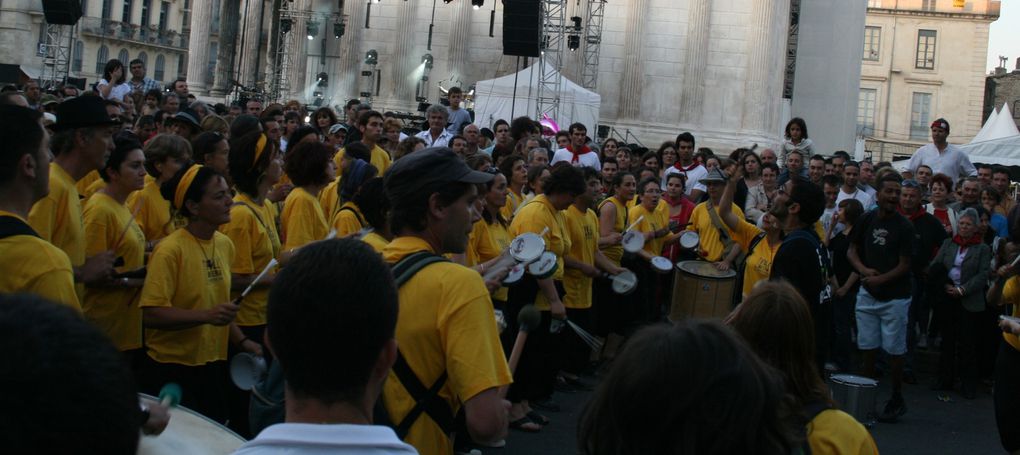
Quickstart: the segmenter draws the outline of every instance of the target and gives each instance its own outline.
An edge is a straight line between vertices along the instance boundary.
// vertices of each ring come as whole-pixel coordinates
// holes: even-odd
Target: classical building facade
[[[1000,1],[995,0],[868,0],[858,103],[857,126],[860,134],[868,138],[868,149],[880,159],[887,160],[895,156],[909,155],[921,144],[930,142],[930,123],[939,117],[947,119],[951,126],[950,143],[966,143],[981,129],[985,79],[985,70],[990,24],[999,18]]]

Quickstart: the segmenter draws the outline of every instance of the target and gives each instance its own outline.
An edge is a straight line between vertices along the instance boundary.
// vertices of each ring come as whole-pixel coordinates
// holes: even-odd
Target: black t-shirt
[[[925,213],[912,221],[915,232],[916,246],[916,253],[913,257],[912,269],[914,273],[919,275],[926,269],[930,262],[934,257],[942,243],[947,237],[945,230],[940,221],[931,214]]]
[[[832,258],[833,268],[834,275],[837,279],[839,286],[845,284],[849,277],[854,271],[852,266],[847,258],[847,254],[850,243],[849,237],[841,231],[833,236],[829,242],[830,258]]]
[[[913,257],[916,243],[913,224],[899,213],[895,213],[884,219],[878,216],[879,210],[875,209],[865,214],[857,223],[851,234],[851,241],[855,246],[861,262],[867,267],[874,269],[883,274],[897,267],[902,256]],[[890,281],[878,286],[864,286],[875,299],[884,301],[911,297],[911,280],[905,276]]]
[[[824,287],[823,269],[819,264],[819,257],[815,246],[808,238],[788,236],[781,245],[773,261],[770,277],[771,280],[785,279],[798,290],[807,303],[812,306],[820,304],[820,294]],[[814,238],[818,238],[812,229],[809,233]]]

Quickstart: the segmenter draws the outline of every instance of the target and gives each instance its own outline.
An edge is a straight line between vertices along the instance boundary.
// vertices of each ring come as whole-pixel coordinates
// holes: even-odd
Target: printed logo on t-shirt
[[[872,238],[873,236],[872,243],[875,245],[882,246],[886,246],[886,238],[888,235],[888,230],[881,228],[877,228],[872,231]]]

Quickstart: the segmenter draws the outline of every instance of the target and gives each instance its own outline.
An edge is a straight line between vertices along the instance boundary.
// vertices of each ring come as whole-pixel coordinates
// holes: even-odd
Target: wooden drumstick
[[[278,261],[273,257],[266,266],[253,280],[240,295],[238,300],[242,299],[248,295],[254,287],[273,267],[277,265]]]
[[[529,332],[537,328],[541,322],[541,315],[538,309],[532,304],[530,305],[525,305],[518,314],[519,331],[511,352],[508,362],[508,366],[512,377],[519,362]]]
[[[632,230],[633,228],[643,220],[644,216],[645,215],[641,215],[629,226],[627,228],[624,232],[628,232]]]
[[[130,220],[126,224],[117,238],[116,242],[113,245],[112,251],[116,251],[118,249],[135,219],[141,208],[143,204],[139,201],[136,205],[133,211]]]
[[[180,403],[182,396],[182,389],[177,383],[168,383],[161,388],[159,395],[159,404],[168,408],[173,407]]]

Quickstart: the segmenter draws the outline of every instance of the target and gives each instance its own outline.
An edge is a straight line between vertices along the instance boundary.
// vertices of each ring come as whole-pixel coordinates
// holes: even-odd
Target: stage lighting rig
[[[477,10],[484,6],[484,0],[471,0],[472,5],[474,10]]]
[[[336,22],[333,26],[334,34],[335,39],[340,39],[345,33],[345,23],[341,20]]]
[[[293,24],[292,20],[289,18],[282,18],[280,21],[280,32],[282,33],[286,33],[290,32]]]
[[[313,40],[318,33],[318,23],[313,21],[308,22],[306,27],[307,29],[307,40]]]
[[[370,65],[376,65],[378,62],[378,52],[374,49],[370,49],[372,50],[366,51],[365,64]]]

